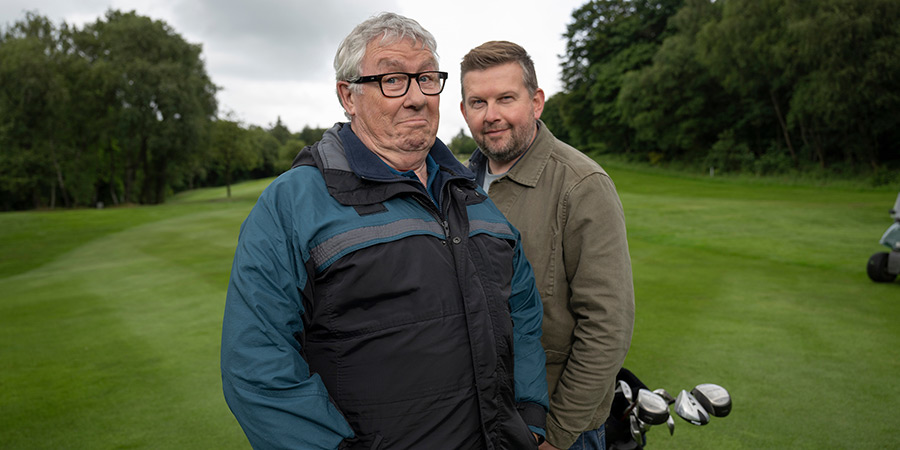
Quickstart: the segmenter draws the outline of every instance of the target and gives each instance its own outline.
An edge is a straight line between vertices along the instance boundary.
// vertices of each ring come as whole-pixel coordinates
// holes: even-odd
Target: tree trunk
[[[815,131],[810,131],[813,135],[815,142],[811,145],[807,137],[807,130],[805,126],[804,122],[801,118],[800,123],[801,133],[801,137],[803,141],[805,146],[813,149],[817,158],[820,168],[825,169],[825,163],[824,158],[821,147],[820,147],[815,139]]]
[[[57,180],[63,198],[64,206],[68,208],[70,205],[70,203],[66,189],[62,172],[61,167],[56,156],[55,151],[52,151],[52,161],[56,172]]]
[[[134,161],[129,155],[126,159],[125,163],[123,181],[123,203],[133,202],[136,179],[136,165]]]
[[[118,205],[119,203],[118,197],[116,192],[115,183],[115,157],[114,152],[111,146],[109,153],[109,193],[114,205]]]
[[[798,159],[792,144],[785,120],[781,112],[774,90],[770,89],[770,95],[782,132],[792,160],[796,168],[798,165]]]
[[[860,120],[857,126],[859,131],[859,134],[864,145],[863,151],[865,156],[864,157],[872,169],[873,173],[877,173],[879,170],[879,162],[875,150],[877,147],[877,141],[875,137],[871,136],[868,129],[863,124],[864,120]]]
[[[167,160],[163,159],[155,162],[153,166],[156,166],[155,173],[155,203],[160,204],[164,203],[165,201],[167,186]]]
[[[140,145],[138,163],[142,171],[139,202],[143,204],[149,201],[151,186],[151,172],[148,159],[149,159],[148,152],[148,137],[144,134],[140,140]]]
[[[226,185],[227,197],[229,199],[231,199],[231,180],[232,178],[231,173],[231,169],[230,164],[226,163],[224,173],[225,181]]]
[[[818,154],[821,161],[821,167],[825,169],[826,165],[824,159],[824,153],[821,141],[819,134],[816,130],[813,130],[812,133],[813,142],[816,153]]]

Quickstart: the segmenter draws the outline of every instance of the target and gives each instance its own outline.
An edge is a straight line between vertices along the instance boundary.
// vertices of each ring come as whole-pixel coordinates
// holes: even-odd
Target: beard
[[[485,133],[491,131],[490,129],[484,129],[475,139],[481,150],[490,160],[504,163],[512,161],[522,155],[530,145],[534,133],[533,129],[526,127],[513,127],[507,140],[499,141],[491,141],[485,137]]]

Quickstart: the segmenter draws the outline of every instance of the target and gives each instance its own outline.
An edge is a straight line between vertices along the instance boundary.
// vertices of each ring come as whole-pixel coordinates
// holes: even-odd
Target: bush
[[[739,142],[735,140],[734,134],[733,130],[729,129],[719,134],[718,140],[712,147],[705,159],[706,166],[713,168],[717,171],[722,172],[739,172],[745,169],[751,168],[755,160],[754,156],[746,142]]]

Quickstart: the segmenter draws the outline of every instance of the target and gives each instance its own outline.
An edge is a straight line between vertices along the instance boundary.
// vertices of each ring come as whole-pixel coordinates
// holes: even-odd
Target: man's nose
[[[499,109],[495,103],[491,102],[486,102],[484,120],[491,123],[495,122],[501,119],[499,112]]]
[[[404,106],[418,109],[424,106],[427,102],[427,96],[423,93],[416,80],[410,80],[411,84],[404,98]]]

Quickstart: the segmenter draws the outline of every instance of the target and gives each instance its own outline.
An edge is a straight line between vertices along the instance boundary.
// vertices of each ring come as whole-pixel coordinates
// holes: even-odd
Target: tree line
[[[558,137],[589,153],[613,154],[647,163],[758,174],[811,173],[833,176],[867,177],[877,184],[900,182],[900,56],[900,1],[890,0],[590,0],[573,12],[566,34],[566,53],[561,56],[563,91],[547,99],[543,119]],[[274,176],[286,169],[300,148],[319,139],[325,130],[308,128],[293,134],[279,119],[267,128],[246,124],[218,111],[217,88],[206,72],[200,45],[187,42],[166,23],[130,12],[112,11],[81,28],[55,24],[34,12],[0,32],[0,210],[163,202],[172,192],[206,186],[227,186],[244,179]],[[448,145],[459,154],[471,153],[475,143],[461,131]]]
[[[151,204],[161,203],[175,191],[205,186],[229,185],[241,179],[274,176],[285,170],[301,147],[320,138],[324,130],[308,128],[292,134],[279,119],[269,129],[244,125],[227,114],[220,118],[215,96],[218,89],[207,74],[199,45],[188,43],[166,23],[128,12],[111,10],[103,17],[78,29],[63,22],[59,27],[34,12],[0,32],[0,210],[85,206],[132,203]]]
[[[760,174],[811,172],[829,175],[868,177],[876,183],[900,182],[900,36],[900,1],[886,0],[591,0],[575,11],[566,33],[566,54],[562,56],[563,91],[547,100],[543,119],[559,137],[588,152],[619,154],[633,160],[678,166]]]

